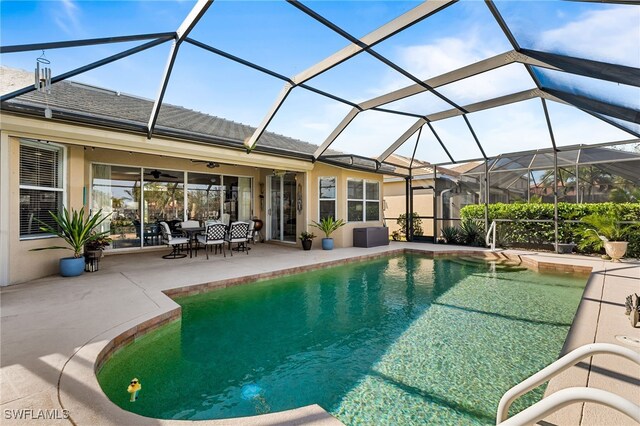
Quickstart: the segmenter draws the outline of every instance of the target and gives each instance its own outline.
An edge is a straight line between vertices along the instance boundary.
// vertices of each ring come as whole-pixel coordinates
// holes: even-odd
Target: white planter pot
[[[604,243],[605,251],[607,255],[611,258],[613,262],[619,262],[621,258],[623,258],[626,252],[627,248],[628,242],[613,242],[609,241]]]

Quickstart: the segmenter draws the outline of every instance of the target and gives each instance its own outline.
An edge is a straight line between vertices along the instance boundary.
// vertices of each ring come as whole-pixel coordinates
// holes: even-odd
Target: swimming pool
[[[557,358],[580,300],[586,278],[567,275],[540,274],[523,268],[459,258],[428,258],[415,254],[405,254],[278,278],[177,299],[182,308],[182,321],[169,324],[115,353],[97,374],[101,387],[111,400],[122,408],[145,416],[169,419],[208,419],[238,417],[280,411],[317,403],[346,424],[495,424],[495,409],[504,391]],[[132,377],[138,377],[143,387],[138,401],[131,403],[126,388]],[[543,392],[542,386],[516,402],[514,412],[540,398]]]

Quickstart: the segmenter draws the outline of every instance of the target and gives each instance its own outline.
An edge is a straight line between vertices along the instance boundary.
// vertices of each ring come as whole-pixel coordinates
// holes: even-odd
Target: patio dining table
[[[189,257],[192,258],[193,250],[193,243],[196,242],[196,256],[197,254],[197,243],[196,236],[201,232],[205,231],[205,227],[188,227],[184,228],[178,228],[178,230],[184,234],[188,238],[189,242]]]

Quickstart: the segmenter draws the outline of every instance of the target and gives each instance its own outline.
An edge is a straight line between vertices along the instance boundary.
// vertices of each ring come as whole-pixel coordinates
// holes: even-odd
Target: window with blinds
[[[379,182],[375,181],[368,181],[360,179],[347,179],[347,219],[349,222],[372,221],[378,221],[380,217],[380,197]]]
[[[336,203],[337,199],[336,192],[336,177],[319,177],[319,219],[320,221],[329,217],[337,219],[336,212]]]
[[[20,141],[20,237],[25,238],[49,235],[45,232],[40,230],[41,224],[38,220],[55,227],[55,223],[48,212],[52,211],[57,212],[62,209],[64,196],[62,163],[63,155],[63,147],[54,144],[31,141]]]

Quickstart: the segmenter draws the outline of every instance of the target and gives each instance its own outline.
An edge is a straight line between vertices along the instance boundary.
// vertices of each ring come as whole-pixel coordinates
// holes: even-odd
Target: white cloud
[[[565,105],[552,102],[548,102],[549,111],[556,141],[559,146],[564,146],[578,144],[589,144],[611,142],[632,139],[633,136],[621,130],[587,114],[575,108]]]
[[[399,47],[399,63],[415,75],[430,78],[479,61],[504,52],[492,49],[495,44],[491,43],[484,43],[480,37],[474,36],[467,39],[455,38],[450,37],[438,39],[429,44]],[[435,89],[439,92],[460,105],[476,102],[536,87],[534,83],[522,65],[512,64]],[[452,107],[434,96],[417,95],[398,102],[392,107],[418,113],[432,113]],[[393,84],[387,84],[386,88],[392,90],[398,88]]]
[[[474,37],[466,39],[448,37],[435,40],[432,44],[419,45],[400,47],[399,49],[400,65],[403,66],[415,75],[432,77],[461,67],[498,53],[487,48]]]
[[[469,118],[488,156],[497,155],[505,151],[522,151],[543,148],[548,148],[552,146],[541,103],[538,98],[472,114]]]
[[[80,10],[77,4],[72,0],[62,0],[59,2],[52,2],[51,4],[55,8],[51,11],[52,19],[60,29],[68,35],[79,38],[85,34],[81,24],[80,14]]]
[[[366,111],[360,113],[336,140],[331,148],[344,152],[373,157],[377,157],[383,152],[417,121],[417,118],[396,115],[373,111]]]
[[[619,63],[640,68],[640,8],[629,6],[610,7],[605,10],[590,11],[581,15],[575,20],[555,29],[544,31],[534,45],[534,49],[563,53],[575,56],[607,62]]]
[[[637,66],[640,61],[639,40],[640,12],[627,7],[617,7],[606,10],[594,11],[578,16],[566,15],[558,18],[574,20],[558,28],[541,33],[536,49],[571,53],[578,56]],[[433,77],[507,51],[510,46],[479,28],[470,28],[464,37],[443,37],[426,44],[397,46],[390,58],[419,78]],[[550,139],[538,100],[470,115],[470,119],[483,146],[489,155],[505,152],[513,152],[550,146]],[[366,111],[360,114],[332,145],[333,149],[375,157],[381,153],[414,123],[416,119]],[[513,64],[440,88],[440,92],[462,105],[536,87],[522,65]],[[623,138],[624,134],[613,127],[578,112],[556,113],[556,135],[559,145],[610,141]],[[331,105],[324,108],[318,108],[306,118],[286,119],[281,132],[318,144],[322,143],[347,112],[344,106]],[[456,160],[462,160],[481,156],[464,122],[459,118],[433,124]],[[389,104],[385,107],[419,113],[431,113],[451,107],[433,95],[422,94]],[[378,84],[367,90],[373,97],[406,86],[406,80],[397,74],[378,74]],[[442,161],[442,158],[430,158],[432,149],[419,156],[422,160]],[[302,102],[299,107],[307,108]]]
[[[325,98],[319,95],[299,89],[294,89],[269,125],[267,130],[282,134],[318,145],[322,143],[348,112],[351,108],[346,105]]]

